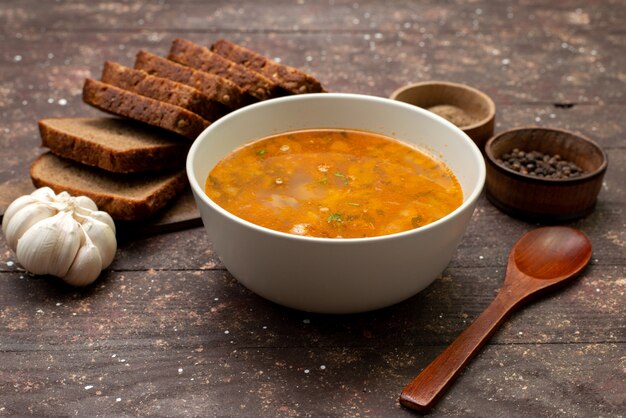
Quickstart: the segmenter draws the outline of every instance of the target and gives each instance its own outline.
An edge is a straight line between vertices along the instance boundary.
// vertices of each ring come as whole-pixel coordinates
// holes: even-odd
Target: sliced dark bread
[[[138,174],[127,174],[111,173],[66,159],[58,157],[49,152],[40,156],[31,164],[30,173],[33,184],[37,187],[49,186],[57,193],[65,190],[72,195],[84,195],[90,197],[97,204],[99,209],[108,212],[115,220],[137,220],[146,219],[160,209],[185,188],[187,181],[184,169],[160,173]]]
[[[176,38],[172,43],[168,58],[181,64],[191,67],[226,78],[232,81],[245,91],[259,100],[265,100],[285,94],[273,81],[257,72],[247,68],[212,52],[207,48],[197,44],[191,41],[180,38]]]
[[[182,141],[174,135],[164,130],[152,127],[132,120],[109,117],[98,117],[96,118],[57,118],[43,119],[38,122],[43,146],[48,147],[54,154],[92,166],[98,167],[108,171],[125,173],[178,168],[183,166],[189,146],[188,141]]]
[[[278,63],[256,52],[234,43],[228,41],[224,39],[220,39],[211,46],[211,51],[247,68],[251,69],[260,73],[272,80],[282,88],[292,94],[323,92],[325,91],[320,82],[315,78],[299,69]]]
[[[109,61],[105,61],[101,77],[102,82],[157,100],[179,106],[199,115],[209,121],[214,121],[226,114],[229,110],[226,106],[219,102],[210,98],[195,88],[169,79],[153,76],[141,70],[131,68]]]
[[[114,114],[150,124],[179,134],[191,140],[195,139],[210,123],[198,115],[178,106],[163,102],[128,91],[96,80],[86,79],[83,90],[83,101],[101,110]]]
[[[257,100],[244,91],[238,86],[231,81],[219,76],[194,69],[177,63],[146,51],[140,50],[136,56],[134,67],[155,76],[172,80],[195,88],[208,97],[220,102],[232,110],[238,109]]]

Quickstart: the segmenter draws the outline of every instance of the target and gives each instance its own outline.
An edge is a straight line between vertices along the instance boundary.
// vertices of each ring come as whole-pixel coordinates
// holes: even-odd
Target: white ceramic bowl
[[[220,119],[200,134],[190,149],[187,160],[187,173],[204,225],[217,253],[229,271],[245,286],[259,295],[282,305],[306,311],[325,313],[351,313],[372,310],[394,304],[414,295],[429,285],[445,268],[451,259],[468,224],[485,181],[485,164],[479,150],[470,138],[453,124],[434,114],[408,104],[384,98],[352,94],[319,93],[285,97],[257,103],[234,112]],[[204,186],[207,176],[218,161],[235,149],[249,142],[272,134],[306,128],[351,128],[376,132],[412,143],[444,161],[457,176],[464,194],[464,201],[460,207],[440,220],[417,229],[391,235],[370,238],[338,239],[303,237],[275,231],[253,224],[229,213],[206,196]]]

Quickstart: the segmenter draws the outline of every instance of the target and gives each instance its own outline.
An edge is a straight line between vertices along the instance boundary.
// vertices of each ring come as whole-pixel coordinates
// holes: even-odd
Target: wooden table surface
[[[141,47],[163,55],[176,35],[207,44],[222,36],[315,74],[329,90],[386,96],[407,82],[445,80],[470,84],[488,93],[497,104],[497,131],[524,125],[563,128],[592,137],[608,152],[610,163],[594,214],[571,224],[589,235],[595,247],[590,265],[572,285],[538,301],[510,318],[449,390],[431,415],[436,416],[562,416],[567,417],[624,416],[626,394],[626,216],[626,123],[626,1],[612,1],[409,1],[341,0],[215,1],[95,2],[4,0],[0,5],[0,111],[1,183],[27,180],[29,163],[42,151],[36,123],[41,118],[100,114],[80,101],[84,77],[98,76],[105,58],[129,65]],[[261,299],[237,283],[219,261],[204,230],[200,227],[121,241],[116,259],[95,285],[80,291],[48,278],[32,277],[21,270],[4,237],[0,238],[0,416],[28,415],[83,416],[315,416],[413,416],[396,401],[402,388],[487,306],[501,285],[509,249],[518,237],[536,225],[514,219],[498,211],[482,196],[458,251],[440,278],[418,295],[396,306],[370,313],[341,316],[317,315],[286,309]]]

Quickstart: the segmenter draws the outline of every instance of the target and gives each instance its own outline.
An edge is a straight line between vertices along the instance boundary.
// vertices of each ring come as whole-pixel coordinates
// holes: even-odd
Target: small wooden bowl
[[[440,81],[427,81],[408,85],[393,92],[389,98],[418,106],[444,117],[464,131],[476,144],[482,152],[486,141],[493,135],[494,129],[496,108],[494,103],[488,95],[476,89],[463,84]]]
[[[595,142],[585,137],[563,130],[530,127],[508,130],[493,137],[486,143],[485,152],[487,173],[486,184],[486,196],[496,207],[509,214],[526,220],[550,223],[569,221],[586,216],[593,211],[608,164],[607,155]],[[578,177],[562,179],[543,178],[517,172],[498,163],[497,159],[516,148],[525,151],[537,151],[551,155],[559,154],[563,159],[574,163],[584,170],[584,174]]]

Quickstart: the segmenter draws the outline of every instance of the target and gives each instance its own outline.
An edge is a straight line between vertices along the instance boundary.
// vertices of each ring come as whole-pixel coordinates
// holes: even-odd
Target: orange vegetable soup
[[[217,164],[207,178],[205,189],[208,196],[227,211],[252,223],[275,230],[298,235],[329,238],[357,238],[385,235],[413,229],[433,222],[448,214],[461,205],[463,197],[460,185],[450,169],[441,162],[417,149],[386,136],[364,131],[336,129],[316,129],[290,132],[266,137],[237,149]]]

